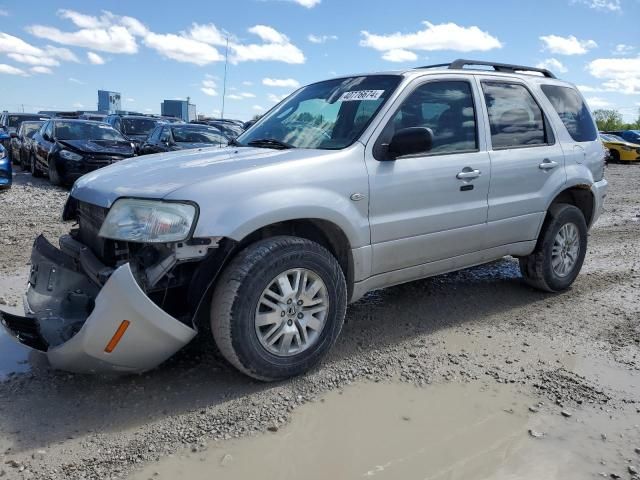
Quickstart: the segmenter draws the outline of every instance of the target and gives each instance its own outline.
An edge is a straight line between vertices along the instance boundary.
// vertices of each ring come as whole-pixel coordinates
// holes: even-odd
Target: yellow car
[[[599,134],[604,146],[610,151],[610,163],[633,162],[640,161],[640,145],[628,142],[622,138],[612,134]]]

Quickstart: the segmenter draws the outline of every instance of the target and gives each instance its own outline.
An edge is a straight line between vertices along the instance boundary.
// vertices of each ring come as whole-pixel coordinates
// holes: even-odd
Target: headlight
[[[131,242],[152,243],[177,242],[188,238],[196,216],[196,208],[193,204],[184,203],[137,199],[121,199],[116,201],[110,210],[99,232],[100,237]]]
[[[74,152],[67,150],[62,150],[59,152],[59,156],[64,159],[74,161],[79,161],[83,159],[84,158],[80,155]]]

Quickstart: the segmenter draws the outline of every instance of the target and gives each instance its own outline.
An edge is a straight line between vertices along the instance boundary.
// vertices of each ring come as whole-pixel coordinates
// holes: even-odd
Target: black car
[[[216,146],[227,146],[229,139],[216,128],[207,125],[197,124],[168,124],[166,125],[160,125],[152,132],[147,141],[143,143],[140,149],[140,154],[146,154],[166,152],[178,150],[197,148]]]
[[[41,127],[45,122],[41,120],[36,121],[23,121],[18,129],[16,133],[11,133],[10,149],[11,157],[15,163],[19,164],[23,169],[27,168],[31,150],[31,141],[34,135]]]
[[[149,135],[158,125],[168,123],[164,120],[148,116],[138,115],[113,114],[106,117],[105,122],[110,125],[135,144],[137,149],[146,140]]]
[[[232,121],[222,120],[205,120],[203,121],[192,122],[194,123],[201,124],[205,124],[216,128],[222,132],[226,136],[231,139],[235,138],[244,132],[244,129],[236,123]]]
[[[7,134],[16,133],[20,125],[23,121],[42,120],[47,120],[50,116],[30,113],[16,113],[2,112],[0,115],[0,129],[4,130]],[[11,159],[10,138],[1,142],[5,148],[10,159]]]
[[[127,139],[119,132],[105,123],[85,120],[52,119],[46,122],[33,137],[31,154],[29,163],[31,172],[36,177],[48,174],[51,182],[57,185],[70,184],[84,174],[102,167],[135,155],[135,148],[131,141]]]

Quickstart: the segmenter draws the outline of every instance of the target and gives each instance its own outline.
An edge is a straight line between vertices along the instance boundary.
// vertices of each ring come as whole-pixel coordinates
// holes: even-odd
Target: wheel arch
[[[546,219],[548,218],[550,209],[555,205],[563,203],[573,205],[580,209],[584,216],[587,226],[590,226],[594,217],[595,209],[595,199],[590,185],[585,183],[579,183],[563,190],[556,195],[550,203],[547,209]]]

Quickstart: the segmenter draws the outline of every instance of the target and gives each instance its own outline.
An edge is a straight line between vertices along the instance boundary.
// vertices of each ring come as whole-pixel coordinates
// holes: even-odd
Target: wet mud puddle
[[[638,441],[638,426],[629,425],[628,418],[590,407],[572,413],[570,418],[563,416],[559,407],[545,403],[539,406],[540,399],[519,390],[516,385],[450,383],[419,388],[406,384],[367,383],[348,386],[343,392],[332,392],[318,402],[308,403],[294,412],[291,423],[278,431],[238,440],[210,444],[205,451],[184,453],[167,457],[130,477],[143,480],[188,478],[193,480],[217,478],[226,479],[352,479],[493,479],[539,479],[595,478],[602,472],[610,472],[611,466],[603,466],[612,458],[622,463],[621,454],[628,449],[628,442]]]

